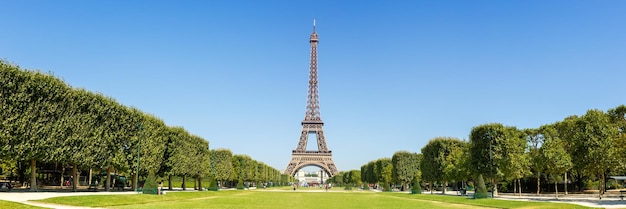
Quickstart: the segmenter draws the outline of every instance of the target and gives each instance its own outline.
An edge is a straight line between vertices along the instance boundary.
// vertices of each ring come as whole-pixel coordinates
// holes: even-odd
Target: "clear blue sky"
[[[50,71],[71,85],[114,97],[122,104],[135,107],[162,118],[168,125],[179,126],[208,140],[212,148],[227,148],[266,163],[280,170],[285,168],[297,143],[305,110],[310,48],[308,39],[312,29],[312,19],[316,18],[319,37],[319,84],[321,111],[326,137],[337,167],[341,170],[358,169],[368,161],[391,156],[398,150],[417,152],[431,139],[440,135],[467,139],[472,127],[486,123],[496,122],[520,128],[531,128],[561,120],[567,116],[584,114],[587,109],[606,110],[625,103],[626,41],[626,1],[389,1],[55,1],[5,0],[0,3],[0,57],[24,68]]]

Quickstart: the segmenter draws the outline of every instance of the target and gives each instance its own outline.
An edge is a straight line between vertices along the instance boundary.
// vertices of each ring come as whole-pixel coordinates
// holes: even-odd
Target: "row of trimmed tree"
[[[536,193],[540,193],[542,178],[555,183],[555,193],[558,198],[558,189],[557,182],[563,181],[566,193],[568,182],[573,182],[574,189],[580,191],[588,187],[585,182],[598,181],[600,198],[605,190],[605,182],[608,175],[626,175],[626,166],[623,162],[626,157],[626,106],[621,105],[606,112],[599,110],[590,110],[581,116],[570,116],[561,121],[545,125],[538,128],[521,130],[515,127],[496,123],[480,125],[473,128],[467,141],[449,137],[439,137],[432,139],[421,150],[421,154],[398,152],[393,155],[392,159],[384,158],[369,162],[361,167],[361,181],[374,184],[382,184],[385,189],[391,184],[404,186],[413,178],[418,178],[432,187],[435,182],[444,185],[443,193],[448,182],[463,182],[476,179],[481,174],[489,179],[492,191],[497,195],[498,185],[504,182],[514,185],[513,192],[521,192],[521,180],[537,179]]]
[[[169,179],[171,188],[171,176],[179,176],[183,178],[183,189],[186,178],[190,177],[197,181],[200,189],[203,178],[215,176],[218,180],[269,181],[279,182],[281,178],[279,171],[249,157],[234,155],[226,150],[210,150],[208,141],[200,137],[188,133],[184,128],[167,126],[161,119],[131,107],[127,107],[104,95],[72,87],[61,80],[48,73],[24,70],[16,66],[0,60],[0,160],[4,173],[13,172],[24,182],[28,182],[32,191],[37,191],[38,164],[53,164],[72,168],[72,176],[78,177],[78,170],[92,170],[103,171],[107,173],[105,188],[110,189],[111,173],[115,172],[132,176],[132,182],[138,181],[138,176],[146,177],[151,174]],[[73,178],[73,190],[78,184],[79,178]],[[25,180],[28,173],[31,180]],[[61,185],[64,177],[61,173]],[[237,169],[242,170],[236,175]],[[223,177],[227,172],[228,178]]]
[[[259,186],[265,183],[267,185],[282,186],[286,185],[290,182],[296,181],[294,177],[283,173],[261,162],[257,161],[246,155],[233,155],[231,151],[226,149],[211,150],[211,169],[213,173],[212,177],[223,186],[236,187],[240,189],[244,188],[244,181],[248,185],[255,184]]]

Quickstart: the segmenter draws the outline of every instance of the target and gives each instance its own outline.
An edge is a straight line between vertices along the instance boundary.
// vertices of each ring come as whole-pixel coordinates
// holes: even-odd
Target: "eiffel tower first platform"
[[[305,117],[301,124],[302,124],[302,130],[299,141],[295,150],[292,151],[292,157],[284,173],[294,176],[299,169],[308,166],[315,166],[319,167],[327,173],[331,177],[339,173],[332,159],[332,151],[328,149],[323,130],[323,123],[321,119],[320,112],[318,90],[317,65],[317,54],[318,36],[315,29],[315,21],[314,19],[313,27],[313,31],[310,37],[311,50],[310,65],[309,83],[307,103]],[[317,146],[318,150],[306,150],[309,133],[315,133],[317,140]]]

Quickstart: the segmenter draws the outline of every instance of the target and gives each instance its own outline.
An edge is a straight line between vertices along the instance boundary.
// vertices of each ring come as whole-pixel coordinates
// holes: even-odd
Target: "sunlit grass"
[[[465,196],[434,195],[426,194],[417,194],[415,195],[403,193],[381,193],[381,195],[394,196],[394,197],[414,199],[437,201],[438,202],[453,203],[466,205],[483,206],[487,207],[508,208],[540,209],[555,208],[569,209],[578,208],[590,208],[579,205],[560,203],[539,202],[525,201],[513,201],[487,198],[483,199],[470,199]]]
[[[146,194],[124,195],[103,195],[81,196],[70,196],[50,198],[39,201],[42,202],[67,205],[94,207],[102,207],[122,205],[145,204],[149,203],[173,201],[185,200],[199,198],[204,198],[214,196],[225,196],[233,193],[235,191],[222,191],[218,192],[169,192],[165,195],[152,195]]]
[[[419,195],[413,195],[405,193],[374,192],[368,191],[343,191],[342,187],[326,193],[321,189],[317,188],[321,192],[309,192],[314,188],[300,189],[294,192],[291,187],[281,187],[256,190],[234,190],[214,192],[170,192],[163,196],[136,194],[138,195],[106,195],[59,197],[42,200],[42,202],[80,206],[118,208],[245,208],[303,208],[343,208],[347,209],[374,208],[463,208],[517,208],[532,209],[555,208],[588,208],[582,206],[558,203],[497,200],[499,199],[480,199],[476,200],[458,196],[432,195],[425,194]]]
[[[44,209],[41,207],[33,206],[20,203],[5,201],[0,200],[0,208],[21,209]]]

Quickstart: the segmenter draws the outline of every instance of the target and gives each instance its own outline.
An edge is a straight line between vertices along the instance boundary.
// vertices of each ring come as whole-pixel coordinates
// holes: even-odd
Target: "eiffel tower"
[[[319,167],[327,173],[329,177],[331,177],[339,173],[332,159],[332,152],[328,149],[325,137],[323,131],[323,124],[320,114],[318,90],[317,67],[317,54],[318,36],[315,29],[315,19],[313,25],[313,31],[310,37],[311,51],[310,66],[309,83],[307,103],[305,117],[301,124],[302,124],[302,132],[296,149],[292,151],[292,158],[287,167],[284,173],[294,176],[299,169],[308,166],[315,166]],[[306,150],[309,133],[315,133],[317,140],[318,151]]]

